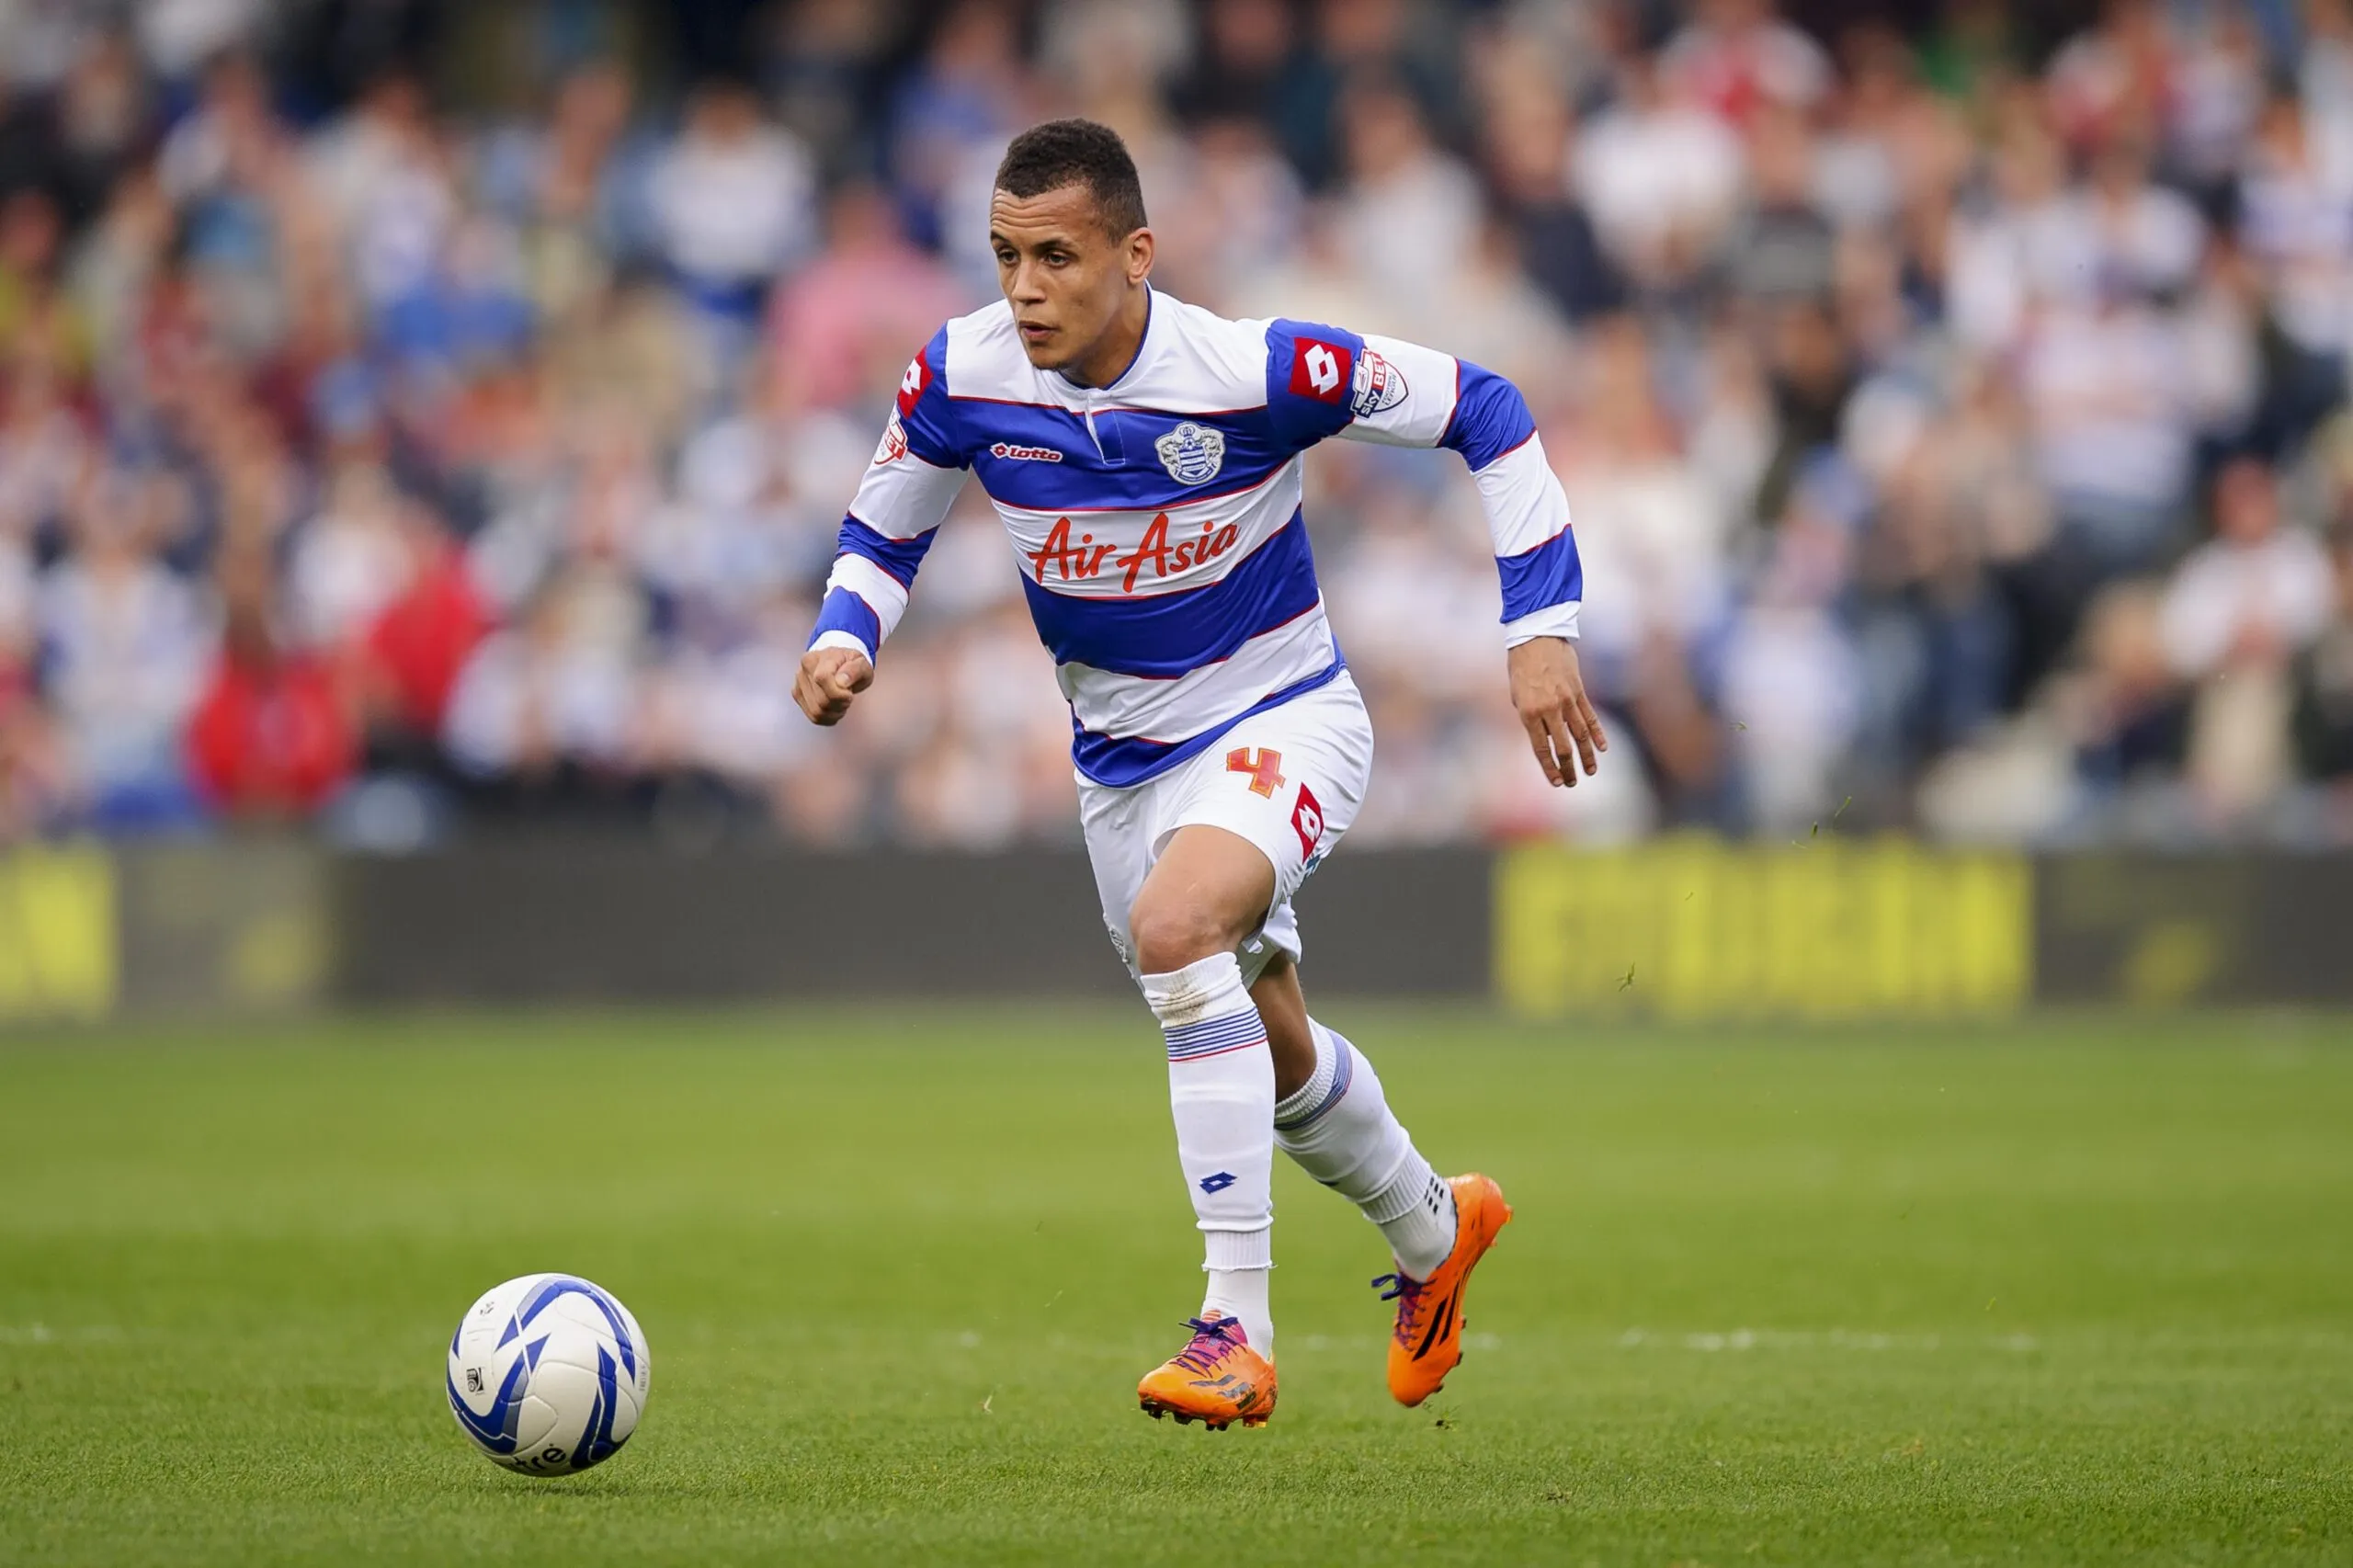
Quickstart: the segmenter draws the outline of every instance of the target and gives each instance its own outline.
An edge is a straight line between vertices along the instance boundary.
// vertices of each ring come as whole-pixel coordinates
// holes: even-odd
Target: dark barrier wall
[[[2035,1002],[2143,1004],[2353,1003],[2353,857],[2052,858],[1829,836],[1770,848],[1685,836],[1600,852],[1541,846],[1495,855],[1439,850],[1337,855],[1300,893],[1309,983],[1320,994],[1486,997],[1532,1014],[1625,1014],[1678,1018],[1999,1016]],[[1074,849],[989,857],[919,855],[677,857],[642,846],[510,842],[443,857],[335,862],[331,878],[336,996],[357,1001],[846,998],[912,994],[1121,997],[1129,985],[1105,937],[1086,858]]]
[[[0,1025],[160,1014],[256,1014],[336,1004],[773,1000],[973,994],[1120,998],[1131,993],[1102,927],[1087,865],[1075,849],[986,857],[916,854],[680,856],[642,845],[516,840],[399,860],[330,856],[298,842],[210,843],[123,849],[73,845],[0,853]],[[1300,894],[1308,982],[1317,994],[1493,998],[1529,1015],[1681,1018],[2000,1016],[2034,1003],[2172,1006],[2353,1003],[2353,856],[2025,857],[1827,837],[1773,848],[1681,837],[1606,851],[1369,852],[1336,857]]]
[[[351,1001],[562,999],[729,999],[930,994],[1120,996],[1132,993],[1106,932],[1084,854],[1058,850],[999,858],[883,853],[688,858],[620,845],[521,843],[398,860],[348,859],[335,868],[333,902],[341,958],[336,990]],[[1326,866],[1300,895],[1311,973],[1324,989],[1389,994],[1482,994],[1487,987],[1489,874],[1483,857],[1433,852],[1372,856]]]
[[[2353,855],[2308,857],[2203,857],[2174,859],[2104,855],[2048,858],[2037,868],[2037,999],[2064,1003],[2123,1002],[2143,1006],[2353,1003]]]
[[[1052,853],[1000,858],[880,852],[852,857],[782,856],[684,858],[620,845],[512,844],[405,859],[347,859],[335,868],[333,900],[340,938],[339,994],[355,1001],[670,1000],[881,995],[916,993],[1117,995],[1126,983],[1097,914],[1093,884],[1083,856]]]
[[[334,980],[335,925],[326,898],[334,862],[308,845],[279,838],[232,844],[208,843],[148,846],[117,857],[119,952],[128,1004],[146,1012],[222,1011],[244,1015],[302,1010],[326,1001]]]

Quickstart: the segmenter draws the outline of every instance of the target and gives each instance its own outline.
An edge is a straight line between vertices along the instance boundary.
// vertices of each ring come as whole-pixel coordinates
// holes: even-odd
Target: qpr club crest
[[[1215,477],[1222,468],[1225,444],[1222,433],[1190,421],[1180,423],[1154,443],[1165,468],[1179,484],[1197,486]]]

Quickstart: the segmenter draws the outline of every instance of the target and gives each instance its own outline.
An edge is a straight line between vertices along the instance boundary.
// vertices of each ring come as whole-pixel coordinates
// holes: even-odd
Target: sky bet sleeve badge
[[[1222,432],[1188,421],[1179,424],[1155,441],[1155,449],[1165,469],[1178,483],[1192,487],[1206,483],[1220,472],[1224,455],[1224,440]]]
[[[1358,359],[1352,380],[1350,408],[1354,417],[1361,419],[1389,410],[1404,401],[1408,390],[1403,374],[1392,362],[1368,347]]]

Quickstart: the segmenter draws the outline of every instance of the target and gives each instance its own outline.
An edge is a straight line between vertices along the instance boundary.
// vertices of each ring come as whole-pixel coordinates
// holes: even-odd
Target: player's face
[[[1149,271],[1153,244],[1148,228],[1118,237],[1107,232],[1090,190],[1077,183],[1025,198],[998,189],[992,198],[990,237],[1003,290],[1012,308],[1025,353],[1032,364],[1044,369],[1083,370],[1110,335],[1133,289]]]

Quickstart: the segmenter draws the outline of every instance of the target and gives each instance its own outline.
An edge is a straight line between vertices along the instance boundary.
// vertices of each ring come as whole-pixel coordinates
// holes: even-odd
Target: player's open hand
[[[809,650],[801,662],[794,687],[794,700],[812,722],[822,726],[835,725],[846,715],[855,696],[870,687],[874,674],[873,664],[861,653],[853,649],[833,647]]]
[[[1599,754],[1608,751],[1608,739],[1584,688],[1574,647],[1564,638],[1538,637],[1511,649],[1507,656],[1511,699],[1528,733],[1536,757],[1551,784],[1574,788],[1580,767],[1586,777],[1597,772]]]

